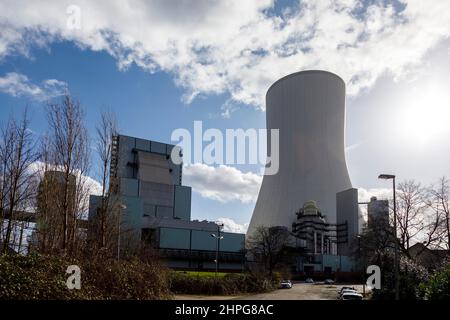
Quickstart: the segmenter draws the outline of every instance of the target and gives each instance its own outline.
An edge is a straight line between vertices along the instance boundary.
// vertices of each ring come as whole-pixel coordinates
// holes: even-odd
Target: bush
[[[431,300],[450,300],[450,268],[448,268],[441,272],[434,275],[430,278],[428,282],[421,284],[420,288],[424,294],[425,298]]]
[[[428,280],[428,274],[427,270],[406,257],[402,257],[400,261],[399,284],[399,296],[401,300],[416,300],[421,299],[423,295],[420,289],[420,284]],[[372,299],[379,300],[391,300],[395,299],[395,277],[393,261],[392,259],[386,259],[381,266],[382,274],[381,289],[374,289],[372,295]]]
[[[170,297],[166,270],[156,263],[145,263],[137,259],[128,261],[118,261],[111,259],[94,258],[81,260],[62,256],[48,256],[32,254],[26,257],[18,255],[0,255],[0,299],[101,299],[161,299]],[[81,290],[69,290],[66,285],[67,276],[66,270],[69,265],[78,265],[81,269]]]
[[[272,282],[278,284],[283,280],[282,274],[279,272],[273,272],[272,275]],[[287,279],[291,278],[289,277],[291,276],[287,277],[285,278]]]
[[[266,292],[274,289],[274,285],[269,279],[252,273],[236,274],[231,273],[224,276],[215,278],[214,275],[201,277],[190,274],[186,274],[172,271],[170,279],[170,288],[172,292],[180,294],[195,294],[218,295],[229,295],[245,293],[249,293]]]

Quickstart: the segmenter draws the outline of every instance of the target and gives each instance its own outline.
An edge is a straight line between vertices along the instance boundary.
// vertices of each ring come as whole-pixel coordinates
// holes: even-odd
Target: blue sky
[[[163,1],[135,2],[129,6],[125,2],[49,1],[44,4],[16,1],[0,0],[0,119],[2,123],[12,114],[18,116],[27,105],[32,116],[31,128],[37,137],[45,131],[45,100],[56,95],[65,85],[86,109],[86,123],[92,138],[101,109],[110,108],[117,115],[121,133],[169,143],[172,131],[178,128],[192,129],[194,120],[202,120],[204,129],[265,128],[264,95],[269,85],[284,74],[306,69],[325,69],[341,75],[347,83],[347,126],[346,130],[347,162],[353,185],[362,188],[361,197],[386,192],[386,184],[375,179],[381,171],[395,172],[401,179],[416,179],[427,185],[444,175],[450,176],[450,132],[446,123],[450,121],[448,84],[450,80],[450,9],[445,1],[356,1],[352,0],[326,1],[249,1],[244,4],[200,1],[180,3],[176,8]],[[221,218],[231,218],[239,228],[249,222],[254,203],[235,190],[249,190],[247,196],[255,198],[257,194],[259,165],[238,165],[213,172],[208,185],[199,176],[206,167],[197,168],[184,180],[193,184],[192,218],[214,220]],[[72,4],[81,9],[81,27],[75,30],[67,28],[67,7]],[[226,181],[228,175],[242,182],[235,186]],[[90,174],[95,178],[95,167]]]
[[[178,128],[192,130],[194,121],[199,120],[203,121],[204,128],[216,128],[223,130],[230,128],[265,128],[265,118],[264,113],[244,105],[236,104],[237,109],[231,120],[221,116],[221,107],[227,100],[226,94],[201,97],[189,104],[183,103],[181,99],[183,91],[175,85],[170,74],[162,72],[151,74],[135,66],[123,71],[118,70],[115,59],[106,53],[83,50],[69,42],[56,43],[45,49],[31,48],[31,58],[18,55],[9,57],[0,63],[0,75],[13,72],[26,75],[31,83],[38,84],[47,79],[57,79],[67,83],[71,94],[79,100],[86,112],[86,123],[92,139],[95,139],[95,130],[101,110],[110,109],[117,116],[121,133],[128,135],[169,143],[172,131]],[[240,224],[247,223],[253,208],[253,203],[243,203],[239,201],[221,202],[202,197],[194,191],[192,202],[193,218],[214,220],[223,217],[231,217]],[[0,118],[2,122],[10,116],[20,116],[27,106],[32,120],[30,127],[38,138],[46,129],[45,101],[37,101],[31,96],[11,96],[10,94],[0,93]],[[257,172],[258,166],[241,166]],[[94,164],[91,170],[91,176],[95,178],[96,172]]]

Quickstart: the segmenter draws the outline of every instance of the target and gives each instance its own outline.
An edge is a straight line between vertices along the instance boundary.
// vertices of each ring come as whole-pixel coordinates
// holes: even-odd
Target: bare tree
[[[9,165],[10,160],[12,157],[13,149],[13,138],[14,136],[11,123],[11,119],[2,130],[1,134],[0,155],[0,170],[1,175],[0,182],[0,239],[4,239],[4,222],[6,214],[8,208],[6,207],[8,194],[10,189],[9,178],[10,178]]]
[[[47,115],[50,132],[49,138],[52,166],[63,174],[63,180],[59,186],[63,193],[61,206],[62,224],[62,236],[61,247],[63,251],[74,250],[78,240],[81,236],[78,232],[78,221],[87,210],[87,202],[86,185],[87,181],[85,177],[89,167],[89,144],[87,132],[84,123],[84,112],[78,101],[76,101],[67,93],[59,103],[49,103],[47,111]]]
[[[367,263],[381,263],[393,250],[396,240],[402,254],[411,259],[410,247],[416,243],[421,243],[420,249],[424,250],[429,247],[437,247],[441,241],[441,235],[439,230],[441,225],[441,213],[436,210],[435,199],[430,196],[430,192],[419,183],[412,180],[399,183],[397,190],[397,240],[394,236],[393,221],[393,214],[389,223],[373,223],[370,228],[366,228],[358,240],[358,246],[354,245],[354,249],[358,248],[359,256],[362,251],[366,257],[359,257],[360,259],[364,258]]]
[[[427,216],[429,213],[426,198],[427,194],[425,189],[418,183],[413,180],[409,180],[400,183],[398,186],[397,195],[397,221],[399,242],[399,246],[403,253],[409,256],[408,251],[413,242],[416,242],[423,238],[427,232],[428,226]],[[431,236],[428,232],[430,242],[431,243]]]
[[[441,177],[438,182],[437,185],[430,188],[430,191],[432,198],[430,205],[434,210],[440,221],[438,229],[440,236],[441,241],[441,245],[447,249],[450,249],[450,181],[445,177]]]
[[[267,272],[271,275],[276,267],[280,265],[285,259],[290,234],[286,228],[278,227],[267,227],[259,226],[249,238],[248,237],[247,243],[249,250],[249,252],[255,259],[263,264]]]
[[[36,161],[37,157],[35,149],[35,144],[31,132],[28,127],[30,125],[26,109],[20,122],[18,122],[11,117],[6,126],[2,131],[2,140],[0,146],[1,168],[2,181],[0,201],[1,206],[2,218],[7,220],[3,240],[3,252],[7,251],[15,236],[17,219],[23,219],[23,213],[31,206],[31,199],[34,195],[34,189],[32,183],[30,166]],[[19,234],[23,235],[23,229]],[[1,222],[3,227],[4,222],[3,220]]]
[[[95,222],[96,223],[99,243],[98,244],[100,248],[105,248],[106,246],[110,246],[111,238],[117,225],[116,221],[118,217],[114,214],[118,211],[117,205],[115,205],[116,199],[110,193],[109,187],[110,185],[110,177],[111,155],[113,144],[113,138],[117,133],[117,121],[113,113],[109,111],[103,111],[101,114],[101,120],[96,129],[97,133],[97,143],[96,147],[100,162],[100,175],[102,188],[101,197],[101,201],[97,211]]]
[[[59,251],[61,248],[64,220],[64,216],[61,214],[64,196],[64,179],[60,178],[65,174],[57,169],[54,151],[49,135],[44,135],[41,140],[40,153],[40,166],[36,169],[40,179],[37,201],[37,228],[36,228],[38,244],[38,248],[40,252],[51,253]],[[73,198],[74,189],[71,190],[69,198]]]
[[[395,244],[394,237],[393,228],[385,223],[374,223],[369,227],[365,228],[362,233],[358,238],[353,240],[351,246],[352,246],[353,256],[363,265],[375,264],[380,265],[393,250]]]

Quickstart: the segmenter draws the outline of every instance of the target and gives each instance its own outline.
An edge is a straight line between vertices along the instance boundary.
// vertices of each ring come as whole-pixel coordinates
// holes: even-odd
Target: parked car
[[[312,278],[308,278],[304,281],[307,283],[314,283],[314,280]]]
[[[349,292],[344,292],[341,297],[340,300],[363,300],[363,296],[360,294],[356,292],[347,291]]]
[[[284,289],[288,289],[292,288],[292,282],[289,280],[283,280],[282,282],[281,280],[280,287],[280,288]]]
[[[330,285],[334,284],[334,280],[330,279],[326,279],[324,282],[324,284]]]
[[[351,290],[356,291],[356,289],[354,287],[344,286],[342,287],[341,287],[338,293],[339,293],[340,296],[344,290]]]
[[[358,294],[357,290],[356,290],[353,288],[342,288],[338,295],[339,300],[340,299],[342,299],[342,296],[347,293],[354,293]]]

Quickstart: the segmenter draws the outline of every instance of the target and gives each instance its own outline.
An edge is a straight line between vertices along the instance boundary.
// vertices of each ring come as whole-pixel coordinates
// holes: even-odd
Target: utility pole
[[[220,240],[223,239],[223,236],[221,236],[221,227],[223,227],[223,224],[217,224],[218,228],[218,230],[217,235],[213,233],[212,232],[211,236],[216,239],[216,250],[215,269],[215,278],[217,278],[218,269],[219,263],[219,248]]]
[[[363,259],[362,259],[361,240],[361,236],[359,233],[357,237],[358,239],[358,243],[359,259],[362,260],[362,269],[363,289],[363,297],[365,297],[366,277],[366,262],[365,258]],[[369,219],[369,206],[370,202],[358,202],[358,205],[367,205],[367,223]]]
[[[398,300],[400,299],[399,294],[399,252],[397,234],[397,221],[396,200],[396,194],[395,179],[395,175],[393,178],[393,199],[394,205],[393,203],[394,209],[394,237],[395,245],[394,252],[395,258],[394,256],[395,264],[395,276],[396,280],[395,287],[395,299]]]
[[[394,227],[393,225],[394,231],[394,256],[395,288],[395,300],[399,300],[400,299],[399,290],[399,260],[397,232],[397,221],[396,198],[396,192],[395,175],[387,174],[380,174],[379,177],[381,179],[392,179],[393,183],[393,200],[394,222]]]

